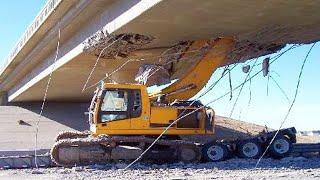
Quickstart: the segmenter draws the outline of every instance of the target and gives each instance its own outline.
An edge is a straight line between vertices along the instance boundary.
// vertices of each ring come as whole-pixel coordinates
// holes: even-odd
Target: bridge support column
[[[8,95],[6,91],[0,91],[0,106],[7,105],[8,103]]]

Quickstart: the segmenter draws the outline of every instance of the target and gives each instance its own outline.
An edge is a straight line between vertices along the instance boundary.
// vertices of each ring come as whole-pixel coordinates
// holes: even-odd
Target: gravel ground
[[[257,168],[255,168],[256,160],[233,159],[222,162],[195,164],[186,164],[180,163],[159,165],[137,164],[132,167],[128,170],[122,170],[126,165],[121,163],[104,166],[75,167],[70,169],[66,168],[31,169],[9,170],[4,170],[0,171],[0,179],[127,179],[125,180],[134,179],[237,179],[241,180],[260,179],[320,179],[320,157],[307,158],[301,157],[288,157],[280,160],[268,159],[263,159]]]

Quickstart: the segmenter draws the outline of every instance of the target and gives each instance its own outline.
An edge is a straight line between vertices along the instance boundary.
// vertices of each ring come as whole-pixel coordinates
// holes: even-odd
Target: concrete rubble
[[[111,35],[108,33],[103,31],[99,31],[93,35],[88,38],[87,39],[87,40],[83,42],[84,46],[84,51],[90,54],[97,56],[101,55],[99,56],[102,58],[114,59],[119,58],[126,58],[132,52],[138,49],[142,49],[145,45],[150,43],[154,38],[150,36],[130,33],[127,34]]]
[[[157,56],[151,58],[153,63],[149,64],[144,63],[140,66],[135,75],[135,80],[140,83],[150,86],[155,84],[160,85],[166,84],[175,79],[182,77],[188,69],[192,68],[193,65],[200,60],[203,55],[210,51],[214,51],[214,49],[208,49],[205,45],[199,49],[190,49],[190,47],[194,41],[190,40],[184,40],[186,41],[181,41],[169,47],[161,47],[161,53]],[[138,63],[139,58],[143,59],[143,57],[137,57],[134,53],[140,50],[152,50],[147,46],[157,39],[151,36],[131,33],[114,35],[115,34],[110,34],[101,30],[96,33],[83,42],[85,53],[97,56],[98,57],[106,59],[125,59],[129,60],[136,59]],[[261,44],[261,42],[252,40],[246,40],[236,39],[236,43],[234,47],[228,55],[228,59],[226,65],[236,62],[242,62],[246,60],[277,52],[286,45],[277,41]],[[216,39],[212,39],[207,41],[212,44]],[[184,52],[189,51],[187,54]]]

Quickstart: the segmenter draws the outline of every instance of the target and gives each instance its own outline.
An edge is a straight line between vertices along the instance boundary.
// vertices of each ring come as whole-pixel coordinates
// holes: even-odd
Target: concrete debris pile
[[[175,64],[179,62],[189,48],[192,43],[192,41],[183,41],[169,48],[162,53],[160,58],[159,59],[159,63],[160,63],[165,67],[163,68],[167,69],[171,76],[174,71],[176,70]],[[188,60],[189,59],[184,59],[183,58],[184,62]]]
[[[148,81],[156,82],[156,85],[160,85],[170,83],[170,75],[168,71],[162,66],[161,65],[149,64],[142,64],[144,65],[140,66],[137,74],[135,77],[135,79],[138,83],[143,84],[147,84]]]
[[[144,64],[139,67],[139,70],[135,78],[136,81],[143,84],[150,85],[156,84],[157,85],[161,85],[169,83],[170,81],[178,78],[185,74],[187,70],[191,67],[207,53],[210,49],[208,44],[205,45],[199,48],[191,47],[191,45],[195,42],[191,41],[183,41],[167,49],[163,52],[161,54],[157,60],[157,64]],[[210,42],[214,42],[211,39]]]
[[[111,59],[128,58],[132,52],[142,49],[152,42],[156,38],[146,35],[136,34],[132,33],[112,35],[103,31],[99,31],[83,42],[84,46],[84,52],[107,59]],[[164,49],[164,50],[155,61],[153,65],[167,71],[167,73],[158,73],[163,75],[170,74],[171,79],[178,78],[184,73],[178,71],[184,68],[190,68],[191,65],[202,57],[209,49],[205,47],[198,49],[190,49],[190,47],[194,41],[182,41],[174,45]],[[235,61],[242,62],[246,60],[277,52],[285,46],[281,42],[262,44],[256,41],[238,39],[234,48],[228,56],[228,63],[234,63]],[[146,70],[151,68],[144,68],[148,65],[143,64],[141,67],[137,76],[141,75],[141,71],[144,69]],[[187,50],[193,52],[185,54]],[[153,75],[157,77],[158,71]],[[209,40],[210,42],[214,42],[214,40]],[[167,79],[164,75],[163,79]],[[157,83],[158,85],[158,81],[153,81]]]
[[[146,45],[153,41],[154,38],[150,36],[138,34],[129,33],[127,34],[111,35],[107,32],[99,31],[90,37],[85,41],[83,42],[84,46],[84,51],[87,53],[92,54],[96,56],[100,56],[102,58],[112,59],[121,58],[126,58],[132,52],[136,50],[141,49]]]
[[[210,51],[209,44],[214,42],[214,40],[208,40],[206,44],[200,47],[195,46],[191,47],[194,43],[195,42],[191,41],[182,42],[172,47],[165,52],[160,60],[165,63],[165,67],[170,73],[172,79],[175,79],[181,77],[181,76],[186,74],[186,70],[187,70],[200,60],[204,55]]]
[[[260,44],[252,42],[245,40],[247,41],[236,42],[235,46],[231,53],[230,53],[228,57],[228,61],[230,64],[235,62],[236,61],[241,62],[258,57],[274,53],[282,49],[285,45],[271,44]]]
[[[161,54],[157,59],[157,64],[144,64],[140,66],[137,75],[135,76],[135,80],[140,83],[148,85],[152,84],[161,85],[169,83],[173,78],[174,80],[173,74],[174,75],[182,69],[179,68],[180,64],[183,64],[189,66],[193,64],[199,58],[190,58],[186,57],[185,52],[189,49],[191,44],[192,44],[192,41],[183,41],[169,48],[168,48],[163,52]]]
[[[206,54],[215,50],[215,48],[210,48],[210,44],[214,43],[217,38],[206,39],[202,40],[183,40],[171,46],[155,46],[155,42],[160,40],[158,37],[134,33],[110,34],[102,30],[100,30],[83,42],[85,53],[106,59],[114,59],[126,61],[131,60],[136,62],[131,63],[130,69],[134,69],[136,71],[131,73],[132,77],[131,84],[133,81],[149,86],[166,84],[172,81],[172,80],[181,78]],[[245,33],[235,37],[233,37],[236,42],[233,49],[228,54],[227,61],[224,65],[228,65],[237,62],[243,62],[250,59],[274,53],[282,49],[285,45],[284,40],[289,34],[286,27],[279,27],[271,29],[266,28],[258,30],[254,35],[251,33]],[[118,73],[119,77],[116,78],[118,83],[121,74],[126,74],[129,67],[124,67],[122,71]],[[264,39],[268,36],[268,40],[262,43],[261,39]],[[291,38],[293,42],[295,36]],[[127,78],[123,81],[128,82]],[[204,44],[196,44],[200,42]]]

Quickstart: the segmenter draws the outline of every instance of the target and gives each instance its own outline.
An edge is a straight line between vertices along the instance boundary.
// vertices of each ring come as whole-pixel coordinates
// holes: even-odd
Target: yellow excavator
[[[226,147],[211,143],[205,144],[183,140],[178,137],[181,135],[203,135],[214,134],[214,113],[213,109],[204,106],[198,101],[188,100],[198,93],[205,85],[215,70],[223,65],[227,64],[227,56],[235,45],[233,38],[220,38],[215,40],[204,40],[194,41],[190,46],[189,51],[196,48],[202,47],[206,47],[206,53],[193,66],[190,71],[181,78],[169,86],[156,93],[148,94],[146,86],[141,84],[128,84],[102,83],[95,92],[89,110],[89,114],[90,132],[64,132],[58,135],[55,144],[51,150],[51,154],[53,161],[59,165],[67,166],[93,164],[121,160],[132,160],[136,158],[173,122],[179,118],[179,120],[169,128],[161,139],[157,141],[153,147],[143,156],[142,160],[153,160],[157,161],[170,160],[177,160],[189,162],[198,161],[201,159],[212,161],[220,160],[226,157]]]

